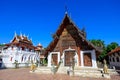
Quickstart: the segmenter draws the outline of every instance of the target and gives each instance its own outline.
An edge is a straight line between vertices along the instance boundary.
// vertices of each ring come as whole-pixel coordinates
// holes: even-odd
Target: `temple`
[[[120,46],[116,48],[110,52],[108,54],[109,59],[109,63],[111,68],[115,67],[116,69],[120,69]]]
[[[93,44],[88,41],[87,42],[86,36],[86,32],[83,30],[78,29],[78,28],[73,22],[68,15],[69,14],[65,14],[65,16],[61,24],[54,35],[53,34],[53,39],[51,43],[48,46],[46,50],[45,55],[47,56],[48,60],[48,67],[51,67],[53,63],[52,63],[53,61],[55,65],[58,65],[59,62],[62,62],[62,65],[65,66],[70,66],[72,61],[73,62],[75,63],[75,66],[86,67],[97,68],[97,64],[96,61],[97,57],[100,53],[100,50],[93,45]]]
[[[2,64],[3,62],[2,67],[5,67],[10,68],[14,67],[16,62],[19,63],[19,67],[22,67],[29,66],[32,60],[35,64],[36,63],[40,61],[39,54],[34,50],[38,47],[33,46],[33,44],[31,40],[27,38],[29,37],[26,36],[21,34],[19,35],[17,35],[16,32],[13,38],[10,43],[4,45],[6,46],[3,48],[1,54],[2,52]]]

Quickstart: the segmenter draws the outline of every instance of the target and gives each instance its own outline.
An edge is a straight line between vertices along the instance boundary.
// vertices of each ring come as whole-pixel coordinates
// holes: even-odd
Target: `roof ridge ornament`
[[[66,5],[65,6],[65,12],[66,16],[68,13],[68,9]]]
[[[23,36],[26,37],[25,33]]]
[[[16,30],[14,33],[15,38],[17,35]]]
[[[70,45],[68,49],[71,49]]]
[[[20,31],[20,36],[23,41],[23,36],[21,32]]]
[[[18,42],[20,40],[17,38],[17,34],[15,30],[15,37]]]

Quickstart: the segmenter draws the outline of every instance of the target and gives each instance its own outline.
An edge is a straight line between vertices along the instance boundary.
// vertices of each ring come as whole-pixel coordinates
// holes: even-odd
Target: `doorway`
[[[65,64],[63,65],[67,66],[71,66],[72,64],[72,62],[74,62],[75,51],[65,51],[65,60],[64,58],[65,62],[64,60]]]

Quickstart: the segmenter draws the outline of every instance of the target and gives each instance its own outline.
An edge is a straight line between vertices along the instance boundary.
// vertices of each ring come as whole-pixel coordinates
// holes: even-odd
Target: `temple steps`
[[[35,72],[34,70],[35,73],[44,74],[48,74],[52,73],[51,70],[51,69],[52,68],[48,67],[43,66],[45,67],[40,67],[36,68]]]
[[[77,76],[86,77],[99,78],[110,78],[110,75],[113,74],[118,74],[114,71],[116,70],[110,69],[108,69],[109,74],[103,74],[102,71],[104,69],[100,68],[87,68],[75,67],[74,70],[74,75],[70,75],[73,76]],[[40,74],[53,74],[51,70],[52,67],[39,67],[33,72]],[[56,73],[59,74],[68,74],[68,72],[67,72],[69,68],[70,67],[64,67],[60,66],[57,71]]]

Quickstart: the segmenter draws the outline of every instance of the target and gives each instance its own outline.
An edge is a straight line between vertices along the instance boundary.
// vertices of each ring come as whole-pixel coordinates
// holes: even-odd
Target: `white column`
[[[61,57],[62,61],[61,65],[64,66],[64,52]]]
[[[62,56],[63,62],[63,66],[65,66],[65,53],[64,51]]]
[[[80,56],[81,54],[80,58],[81,56],[81,67],[83,67],[84,66],[83,61],[83,51],[80,51]]]
[[[60,61],[60,52],[58,52],[58,64]]]
[[[95,51],[94,49],[91,53],[92,55],[92,66],[93,68],[97,68],[96,58]]]
[[[75,62],[75,66],[78,66],[78,56],[76,51],[75,54],[74,58]]]
[[[51,53],[47,53],[49,54],[48,57],[48,67],[51,67]]]

